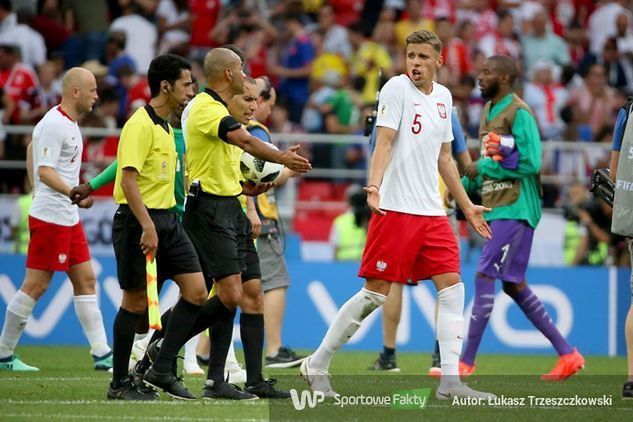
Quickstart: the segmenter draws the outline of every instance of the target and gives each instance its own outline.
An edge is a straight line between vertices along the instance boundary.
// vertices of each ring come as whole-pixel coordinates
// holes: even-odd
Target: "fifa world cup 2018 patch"
[[[46,146],[42,146],[40,149],[40,156],[43,158],[50,158],[51,156],[51,151],[50,147]]]
[[[379,117],[383,118],[388,116],[389,114],[389,105],[387,104],[381,104],[379,108],[378,115]]]

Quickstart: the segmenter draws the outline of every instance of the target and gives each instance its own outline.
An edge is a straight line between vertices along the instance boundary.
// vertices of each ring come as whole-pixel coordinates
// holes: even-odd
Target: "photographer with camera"
[[[570,266],[583,265],[606,265],[609,255],[609,246],[614,239],[610,232],[610,207],[603,201],[588,195],[587,189],[583,183],[576,182],[569,189],[566,203],[563,207],[564,216],[567,221],[565,229],[564,248],[565,263]]]
[[[366,204],[366,195],[363,191],[361,186],[356,184],[351,184],[347,189],[345,194],[349,207],[347,211],[336,217],[333,223],[330,235],[330,242],[334,247],[334,252],[335,260],[340,261],[350,261],[359,260],[361,259],[365,244],[367,227],[371,213]]]

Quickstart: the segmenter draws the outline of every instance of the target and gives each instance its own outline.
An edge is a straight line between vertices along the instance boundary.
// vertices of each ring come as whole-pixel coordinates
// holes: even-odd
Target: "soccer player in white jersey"
[[[391,78],[381,90],[377,118],[377,139],[366,188],[368,205],[373,214],[370,221],[359,276],[365,279],[364,287],[341,307],[318,349],[301,364],[301,373],[313,391],[322,391],[327,397],[336,395],[330,384],[328,370],[332,356],[358,329],[365,318],[384,303],[392,283],[406,283],[407,279],[417,280],[432,279],[438,292],[437,338],[440,346],[442,378],[435,397],[447,400],[457,396],[487,398],[495,395],[475,391],[461,383],[458,373],[459,357],[462,349],[464,296],[464,288],[460,276],[458,247],[440,198],[438,171],[470,223],[481,236],[491,238],[490,230],[482,215],[490,209],[474,205],[466,195],[451,155],[452,128],[451,121],[452,97],[447,88],[433,81],[436,70],[442,65],[442,43],[433,32],[422,30],[413,33],[407,38],[406,59],[407,74]]]
[[[40,369],[23,363],[13,352],[37,301],[47,290],[55,271],[65,271],[73,285],[75,311],[90,344],[95,370],[109,370],[112,366],[112,353],[108,345],[101,312],[98,306],[95,288],[96,280],[85,235],[78,214],[77,206],[71,204],[69,193],[72,187],[78,185],[83,145],[82,138],[77,121],[82,114],[90,112],[98,97],[95,77],[87,69],[71,68],[62,79],[62,99],[60,104],[52,108],[34,128],[32,145],[34,186],[34,198],[29,214],[30,241],[26,261],[26,275],[22,286],[8,304],[0,341],[0,370],[21,371],[36,371]],[[92,198],[86,198],[78,205],[88,209],[92,204]]]

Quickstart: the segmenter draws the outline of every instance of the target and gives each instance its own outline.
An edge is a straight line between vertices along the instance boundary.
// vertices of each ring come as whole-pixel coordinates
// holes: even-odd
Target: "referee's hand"
[[[305,173],[312,169],[310,162],[305,158],[297,154],[297,151],[300,147],[300,145],[296,145],[289,148],[281,154],[281,164],[282,164],[289,169],[301,173]]]
[[[158,238],[155,226],[153,225],[150,227],[144,227],[143,230],[140,241],[140,245],[143,253],[145,255],[151,254],[151,256],[155,256],[155,254],[158,244]]]

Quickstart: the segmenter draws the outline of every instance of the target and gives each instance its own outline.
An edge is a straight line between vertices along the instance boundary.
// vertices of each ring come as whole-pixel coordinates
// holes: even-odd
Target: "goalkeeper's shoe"
[[[451,400],[456,397],[465,397],[488,400],[498,398],[495,394],[484,392],[477,391],[461,383],[443,390],[441,390],[441,386],[436,392],[436,398],[439,400]]]
[[[575,348],[572,353],[560,356],[560,357],[553,369],[548,373],[541,376],[541,380],[546,381],[561,381],[566,379],[575,374],[583,368],[584,368],[585,361],[582,355]]]
[[[468,377],[473,374],[476,368],[477,367],[473,364],[474,365],[469,365],[466,363],[460,360],[459,363],[459,374],[461,378],[465,378]]]
[[[0,359],[0,370],[15,371],[21,371],[25,372],[30,371],[39,371],[40,369],[36,367],[28,365],[22,361],[20,359],[18,355],[12,355],[8,357]]]
[[[94,370],[108,371],[112,368],[113,364],[113,355],[112,351],[111,351],[100,357],[93,355],[92,356],[94,364]]]
[[[633,399],[633,381],[629,381],[624,384],[622,391],[622,399],[629,399],[627,400]]]

